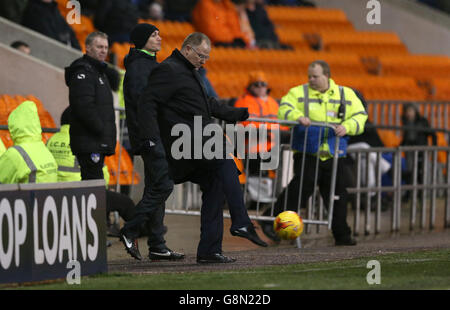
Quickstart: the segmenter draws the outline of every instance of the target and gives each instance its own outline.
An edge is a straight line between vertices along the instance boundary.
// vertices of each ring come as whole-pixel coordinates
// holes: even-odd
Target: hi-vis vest
[[[311,121],[332,124],[341,124],[346,129],[347,135],[357,135],[363,133],[365,123],[368,117],[363,105],[351,88],[339,86],[331,79],[329,79],[329,89],[323,93],[312,89],[308,84],[297,86],[289,90],[288,94],[283,97],[278,112],[278,118],[291,121],[297,121],[299,117],[308,117]],[[319,154],[321,160],[326,160],[333,157],[335,153],[334,147],[335,137],[334,130],[327,128],[311,126],[307,129],[307,135],[305,135],[306,128],[298,124],[294,130],[293,145],[293,150],[304,151],[306,142],[306,153]],[[346,139],[340,138],[339,156],[345,156],[346,150]]]
[[[5,147],[1,138],[0,139],[0,156],[6,151],[6,147]]]
[[[76,157],[72,152],[70,146],[70,136],[69,132],[70,128],[70,125],[66,124],[62,125],[59,132],[54,134],[47,142],[47,146],[48,150],[52,153],[57,163],[58,167],[58,181],[61,182],[81,181],[81,176],[80,167],[78,161]],[[103,172],[106,184],[108,185],[110,176],[106,164],[103,168]]]
[[[76,157],[73,154],[70,147],[70,138],[69,131],[70,125],[62,125],[60,131],[60,132],[54,134],[47,142],[47,147],[54,157],[58,165],[58,182],[80,181],[81,179],[80,167]]]

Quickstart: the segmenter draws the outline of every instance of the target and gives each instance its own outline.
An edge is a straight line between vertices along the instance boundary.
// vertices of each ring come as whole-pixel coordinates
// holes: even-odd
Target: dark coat
[[[139,12],[136,6],[129,0],[99,0],[94,19],[94,24],[96,28],[110,35],[126,33],[129,34],[138,22],[139,16]]]
[[[139,100],[138,107],[138,119],[142,141],[150,140],[156,143],[163,143],[169,163],[171,176],[175,183],[179,183],[189,180],[193,173],[200,169],[212,169],[222,162],[217,159],[208,160],[204,158],[198,159],[174,159],[171,153],[172,143],[181,137],[171,135],[172,128],[178,124],[185,124],[191,131],[191,158],[193,158],[195,141],[201,138],[202,147],[209,137],[203,137],[194,133],[194,116],[200,116],[202,121],[201,131],[206,126],[215,122],[213,117],[230,122],[242,121],[248,118],[248,112],[246,108],[236,108],[225,105],[219,104],[215,98],[208,97],[199,74],[192,64],[175,48],[172,54],[152,71],[147,86]]]
[[[271,41],[279,44],[279,39],[275,31],[275,28],[266,11],[264,7],[260,4],[256,4],[254,10],[246,10],[250,24],[255,35],[255,39],[257,42],[262,41]]]
[[[86,55],[74,61],[70,66],[65,68],[65,77],[66,83],[69,88],[70,120],[71,118],[70,131],[71,147],[74,154],[89,153],[99,153],[107,155],[111,155],[115,153],[116,137],[116,132],[115,117],[112,92],[107,78],[104,72],[106,64],[102,63],[91,57]]]
[[[428,137],[432,137],[432,145],[437,145],[437,140],[436,133],[432,130],[429,124],[428,120],[421,116],[420,117],[420,112],[415,105],[406,104],[403,109],[405,110],[411,106],[415,109],[416,113],[416,117],[412,122],[408,121],[404,115],[402,117],[402,122],[404,127],[408,127],[403,131],[403,137],[401,145],[408,146],[416,146],[429,145],[428,141]]]
[[[123,87],[124,98],[125,102],[126,118],[129,136],[133,154],[139,154],[140,145],[138,120],[137,117],[137,107],[139,98],[146,86],[151,72],[157,64],[156,57],[147,54],[134,48],[131,48],[129,54],[124,58],[124,63],[126,70]]]
[[[22,25],[60,42],[76,49],[81,50],[79,43],[72,28],[67,24],[65,17],[62,16],[57,6],[57,2],[45,3],[39,0],[30,0],[24,12],[22,19]]]

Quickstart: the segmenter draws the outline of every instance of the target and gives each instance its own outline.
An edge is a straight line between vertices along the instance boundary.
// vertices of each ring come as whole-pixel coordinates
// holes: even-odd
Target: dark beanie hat
[[[139,24],[135,26],[133,30],[131,31],[130,38],[131,40],[134,44],[136,48],[140,49],[144,47],[148,39],[154,31],[158,30],[158,28],[153,25],[145,23],[141,24]]]

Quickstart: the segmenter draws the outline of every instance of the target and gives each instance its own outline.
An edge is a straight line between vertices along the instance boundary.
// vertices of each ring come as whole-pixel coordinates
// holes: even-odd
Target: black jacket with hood
[[[410,103],[404,104],[403,111],[409,108],[413,108],[415,111],[415,120],[409,121],[405,115],[402,115],[402,120],[403,126],[408,127],[404,130],[401,145],[408,146],[414,146],[429,145],[428,141],[428,137],[431,137],[432,141],[432,145],[437,145],[437,139],[436,134],[431,128],[427,119],[421,116],[417,105]]]
[[[90,153],[100,153],[106,155],[111,155],[115,153],[116,139],[116,132],[115,117],[112,92],[107,77],[104,72],[106,68],[106,63],[103,63],[87,55],[85,55],[74,61],[70,66],[65,68],[65,80],[69,90],[70,117],[71,121],[70,132],[70,141],[73,154]]]
[[[139,151],[141,144],[139,137],[140,136],[137,115],[137,108],[139,97],[147,85],[149,76],[155,66],[157,66],[156,56],[152,56],[135,48],[131,48],[128,55],[124,58],[124,63],[126,71],[123,86],[123,91],[125,103],[126,119],[131,146],[133,154],[139,154]]]

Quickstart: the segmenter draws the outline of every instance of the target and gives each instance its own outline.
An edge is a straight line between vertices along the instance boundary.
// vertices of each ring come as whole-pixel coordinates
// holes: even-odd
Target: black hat
[[[133,30],[131,31],[130,38],[131,40],[134,44],[136,48],[140,49],[144,47],[148,39],[154,31],[159,30],[158,28],[153,25],[145,23],[141,24],[139,24],[135,26]]]

